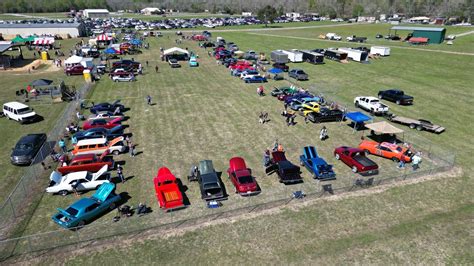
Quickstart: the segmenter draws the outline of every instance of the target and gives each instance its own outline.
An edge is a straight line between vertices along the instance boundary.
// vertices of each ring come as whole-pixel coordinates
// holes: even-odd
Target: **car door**
[[[86,220],[86,219],[88,220],[95,217],[100,214],[101,210],[101,206],[100,204],[96,202],[86,208],[83,216],[82,219]]]

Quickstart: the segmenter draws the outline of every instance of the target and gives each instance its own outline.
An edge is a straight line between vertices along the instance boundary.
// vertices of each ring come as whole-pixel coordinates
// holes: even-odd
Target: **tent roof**
[[[371,120],[372,118],[360,112],[351,112],[346,114],[346,117],[353,121],[357,123],[360,123]]]
[[[53,83],[53,81],[52,80],[42,79],[37,79],[39,80],[35,80],[30,83],[31,86],[37,86],[35,87],[42,86],[47,86]]]
[[[389,134],[396,134],[405,132],[403,130],[396,127],[385,121],[383,121],[381,122],[367,124],[366,127],[378,133]]]
[[[279,74],[283,72],[281,69],[275,68],[273,68],[267,71],[270,73],[273,74]]]
[[[76,56],[78,55],[74,55],[70,57],[63,62],[66,64],[77,64],[81,62],[83,58],[84,57]]]
[[[175,47],[171,48],[170,48],[164,51],[164,55],[166,55],[176,53],[180,53],[189,54],[189,52],[188,51],[181,48]]]

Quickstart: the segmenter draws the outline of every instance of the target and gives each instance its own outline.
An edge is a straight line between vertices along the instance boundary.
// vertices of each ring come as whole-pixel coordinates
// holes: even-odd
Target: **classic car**
[[[227,172],[229,178],[234,185],[235,188],[235,192],[241,195],[251,195],[255,194],[260,193],[259,187],[254,177],[252,176],[251,169],[247,168],[246,164],[243,158],[239,157],[234,157],[229,160],[229,168]]]
[[[312,101],[319,102],[320,102],[320,98],[318,97],[313,97],[315,96],[308,92],[298,92],[284,98],[284,101],[285,103],[290,105],[294,100],[300,100],[304,98],[308,99],[309,98],[314,98],[314,100]],[[309,100],[308,102],[310,102]]]
[[[304,103],[301,105],[301,109],[300,114],[302,114],[304,116],[308,115],[310,113],[315,112],[319,112],[320,110],[320,104],[316,102],[307,102],[309,103]]]
[[[181,66],[178,61],[179,60],[177,60],[173,58],[172,58],[168,60],[168,64],[169,64],[171,68],[180,68]]]
[[[214,168],[211,160],[204,160],[199,162],[198,173],[198,180],[201,192],[201,196],[203,200],[207,201],[216,200],[224,200],[228,198],[224,191],[224,186],[220,180]]]
[[[293,78],[299,81],[302,80],[308,80],[308,74],[301,69],[293,69],[288,72],[289,77]]]
[[[298,111],[302,110],[302,104],[312,102],[319,102],[319,97],[307,97],[303,98],[291,98],[291,102],[289,103],[289,107],[293,110]]]
[[[344,112],[338,109],[330,109],[325,107],[321,107],[319,111],[320,112],[311,112],[306,115],[309,121],[314,122],[312,123],[329,122],[337,122],[345,120],[345,117]]]
[[[94,128],[91,128],[87,130],[81,131],[78,132],[73,135],[74,137],[77,141],[85,139],[102,138],[104,137],[108,139],[112,139],[119,136],[123,136],[124,134],[124,128],[122,125],[118,125],[110,129],[98,127]]]
[[[404,91],[395,89],[391,89],[389,90],[379,91],[378,96],[379,99],[383,99],[394,102],[398,105],[409,105],[413,104],[414,97],[405,94]]]
[[[258,76],[260,75],[258,71],[256,70],[246,70],[242,72],[240,76],[241,79],[249,78],[251,77]]]
[[[84,140],[78,141],[73,150],[72,149],[72,154],[74,155],[91,153],[99,155],[107,151],[112,154],[117,155],[121,153],[125,152],[126,148],[123,143],[124,138],[122,136],[113,139],[109,141],[105,138],[86,139]]]
[[[284,95],[288,95],[293,94],[297,92],[297,89],[290,87],[283,87],[279,88],[274,88],[271,93],[272,96],[276,97],[283,94]]]
[[[27,165],[31,164],[36,155],[39,151],[45,142],[46,142],[47,138],[46,134],[29,134],[22,137],[16,144],[12,151],[10,158],[12,165]]]
[[[96,104],[90,108],[90,112],[93,114],[97,114],[97,113],[106,111],[110,112],[114,112],[118,107],[122,113],[125,109],[124,105],[120,104],[120,100],[118,100],[112,103],[102,103]]]
[[[302,182],[300,167],[295,165],[288,161],[285,155],[285,152],[281,151],[272,152],[272,158],[269,166],[265,170],[267,175],[269,175],[276,172],[279,178],[279,182],[286,184],[297,183]]]
[[[96,114],[92,114],[86,118],[88,119],[86,120],[104,119],[108,119],[123,118],[123,115],[115,115],[111,112],[107,111],[103,111]]]
[[[183,200],[183,196],[179,188],[178,182],[177,178],[173,175],[169,169],[165,167],[161,167],[158,171],[157,176],[153,180],[154,185],[155,189],[155,193],[159,204],[161,208],[167,211],[185,207]]]
[[[46,190],[47,193],[56,193],[65,196],[70,192],[74,192],[74,186],[76,191],[86,191],[96,189],[105,182],[109,182],[108,179],[109,176],[104,174],[108,171],[108,165],[104,165],[95,173],[84,171],[74,172],[64,175],[57,171],[53,171],[50,176],[50,183]]]
[[[257,76],[253,76],[244,78],[243,81],[246,83],[263,83],[267,82],[267,79],[265,77],[258,75]]]
[[[83,75],[84,70],[91,70],[91,68],[87,68],[82,65],[74,65],[76,66],[67,67],[65,70],[65,74],[69,76],[72,75]]]
[[[314,179],[325,180],[331,180],[336,179],[336,175],[333,169],[333,166],[329,164],[322,158],[318,156],[315,146],[307,146],[303,148],[303,153],[300,157],[300,161],[302,166],[304,166],[312,174]]]
[[[141,67],[141,65],[140,63],[135,61],[129,60],[124,59],[119,61],[113,62],[112,67],[115,68],[124,68],[131,67],[135,69],[137,69]]]
[[[378,172],[378,165],[370,159],[366,157],[364,150],[358,148],[354,148],[342,146],[335,149],[334,154],[335,158],[342,161],[351,168],[354,173],[358,173],[366,175],[377,174]]]
[[[129,82],[136,81],[135,75],[131,74],[122,74],[120,75],[114,75],[112,78],[113,81],[116,82]]]
[[[65,175],[74,172],[84,171],[95,172],[99,171],[103,166],[107,166],[109,171],[114,168],[114,162],[113,158],[109,155],[108,150],[99,156],[95,154],[82,154],[70,157],[66,154],[60,157],[60,165],[57,170],[60,174]]]
[[[189,60],[189,66],[192,67],[197,67],[199,66],[199,62],[198,62],[196,57],[195,56],[191,56]]]
[[[111,129],[115,127],[120,125],[122,118],[120,117],[110,120],[102,119],[89,120],[84,122],[82,126],[83,130],[88,130],[94,128],[102,128]]]
[[[58,213],[52,216],[53,221],[62,227],[67,228],[83,227],[86,223],[93,220],[105,212],[114,209],[121,198],[120,195],[116,195],[114,191],[116,186],[112,183],[107,182],[100,186],[93,196],[80,199],[65,209],[58,208]]]
[[[239,68],[239,66],[245,66],[250,67],[254,64],[248,61],[242,60],[238,60],[236,61],[231,64],[230,64],[229,68],[230,70],[234,70]]]
[[[400,147],[399,145],[387,142],[380,142],[382,143],[367,140],[363,140],[359,145],[359,148],[363,150],[368,153],[390,159],[396,162],[403,161],[407,163],[411,162],[411,158],[413,154],[409,149],[404,147]]]
[[[377,99],[379,98],[367,96],[369,97],[361,96],[363,97],[356,97],[354,100],[355,107],[357,107],[365,110],[373,114],[378,115],[382,115],[388,113],[389,109],[389,107],[379,101],[381,100]]]

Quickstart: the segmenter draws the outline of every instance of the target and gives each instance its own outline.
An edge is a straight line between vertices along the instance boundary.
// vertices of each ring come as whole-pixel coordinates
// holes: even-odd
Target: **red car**
[[[336,159],[342,161],[351,168],[354,173],[359,173],[365,175],[378,174],[378,165],[370,159],[366,157],[364,150],[357,148],[342,146],[335,149],[334,154]]]
[[[111,120],[103,119],[98,119],[85,121],[82,127],[84,131],[85,130],[89,130],[88,129],[101,127],[102,128],[110,129],[121,124],[122,117],[118,117],[116,118]]]
[[[230,65],[229,67],[232,71],[233,70],[244,67],[245,66],[250,67],[253,65],[250,62],[246,61],[239,61],[235,62],[236,63]]]
[[[165,167],[161,167],[158,171],[157,175],[153,181],[154,183],[156,196],[158,200],[160,207],[167,211],[185,207],[182,194],[179,188],[177,178],[171,173],[169,169]]]
[[[74,172],[82,171],[86,171],[94,173],[99,171],[104,165],[108,165],[108,170],[114,169],[114,161],[112,157],[108,156],[108,151],[99,156],[92,154],[83,154],[79,155],[69,158],[65,154],[61,159],[61,166],[56,170],[64,175]]]
[[[206,41],[207,39],[205,36],[201,35],[194,35],[193,37],[192,35],[192,40],[199,41]]]
[[[259,187],[255,179],[251,173],[251,169],[247,168],[244,159],[240,157],[234,157],[230,159],[229,164],[230,166],[228,170],[227,169],[228,176],[234,185],[235,187],[235,192],[241,195],[250,195],[260,193]]]
[[[83,71],[87,69],[91,70],[88,68],[83,67],[85,66],[79,65],[74,65],[76,66],[69,67],[65,69],[65,74],[69,76],[72,75],[83,75]]]

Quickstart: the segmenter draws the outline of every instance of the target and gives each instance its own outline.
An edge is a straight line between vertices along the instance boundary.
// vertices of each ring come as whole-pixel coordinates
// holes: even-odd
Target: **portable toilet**
[[[83,72],[84,80],[89,83],[93,82],[92,81],[91,71],[89,69],[85,69]]]
[[[49,60],[49,55],[47,51],[42,51],[41,54],[41,59],[46,61]]]

